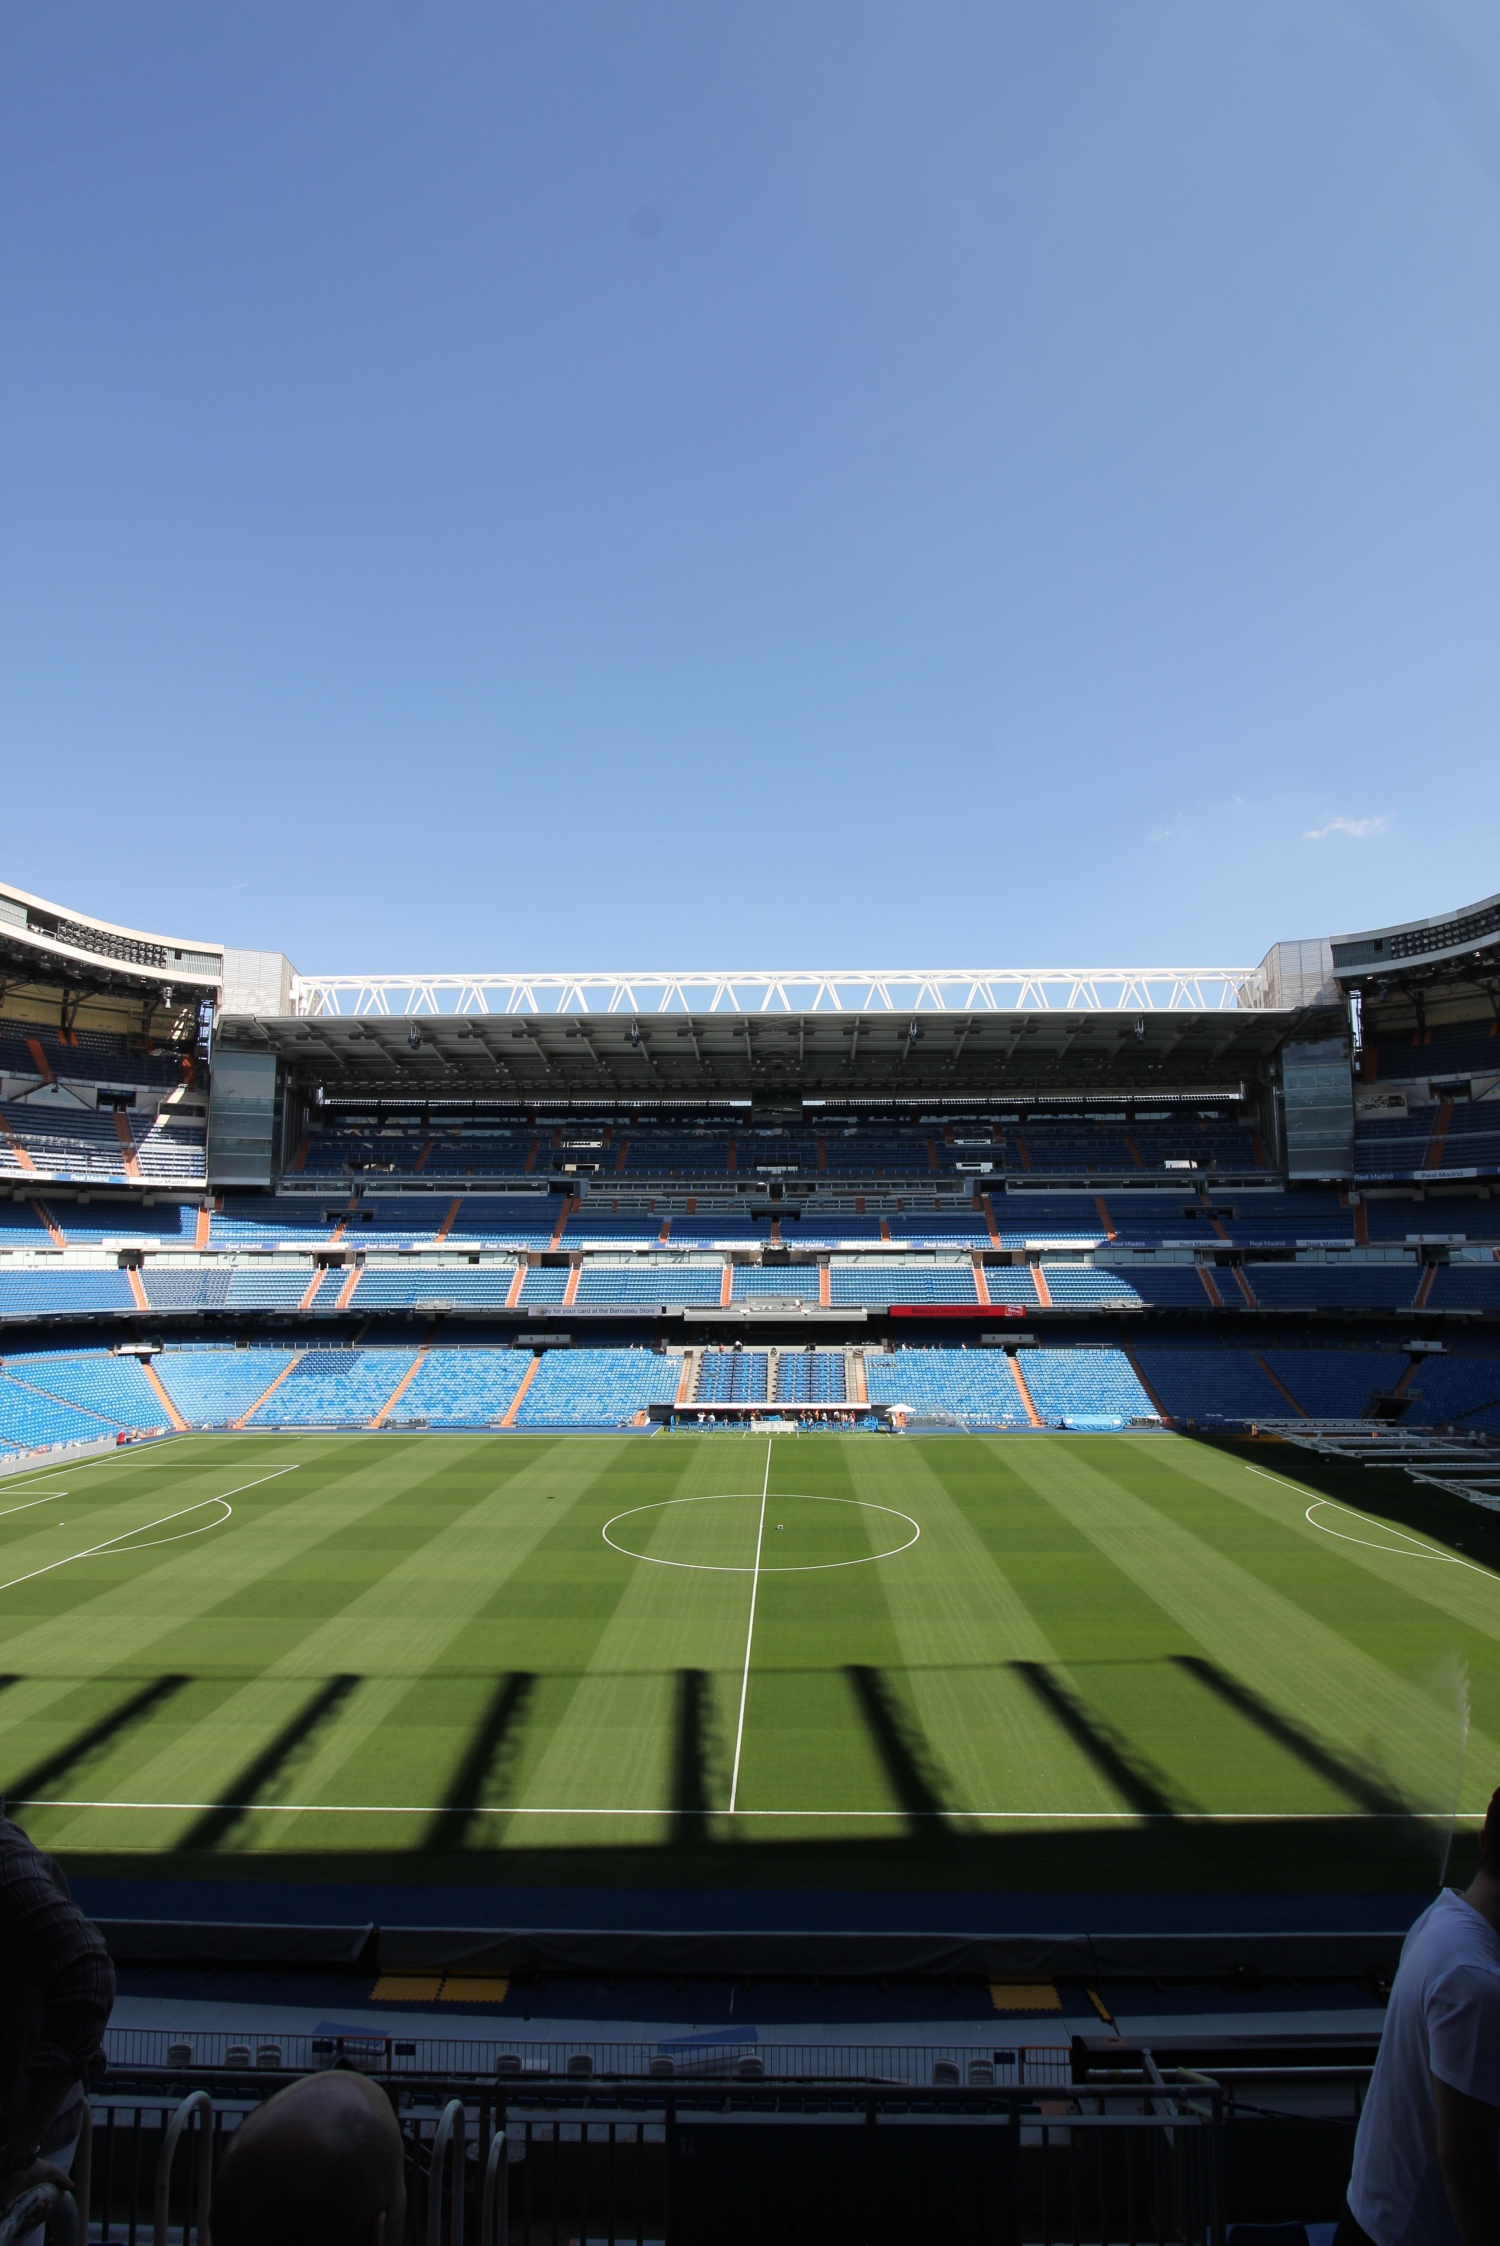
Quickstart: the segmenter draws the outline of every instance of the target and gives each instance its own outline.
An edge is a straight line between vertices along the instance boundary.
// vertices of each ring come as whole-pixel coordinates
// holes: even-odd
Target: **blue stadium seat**
[[[547,1350],[515,1416],[517,1427],[599,1427],[627,1425],[652,1402],[669,1402],[675,1397],[681,1371],[681,1360],[643,1349]]]
[[[1067,1349],[1036,1347],[1021,1352],[1017,1361],[1038,1412],[1044,1420],[1067,1427],[1104,1428],[1157,1417],[1155,1408],[1123,1352],[1117,1349],[1087,1347]]]

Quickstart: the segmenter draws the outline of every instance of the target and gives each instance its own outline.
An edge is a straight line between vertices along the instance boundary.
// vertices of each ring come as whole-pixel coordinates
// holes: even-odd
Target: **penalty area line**
[[[144,1524],[139,1524],[95,1545],[70,1554],[0,1585],[0,1592],[16,1587],[75,1562],[105,1553],[118,1546],[128,1545],[130,1538],[145,1536],[152,1530],[215,1504],[225,1507],[219,1522],[204,1524],[203,1529],[180,1532],[174,1537],[151,1539],[150,1543],[133,1547],[139,1550],[204,1532],[233,1515],[228,1498],[299,1468],[295,1463],[275,1469],[226,1493],[217,1493]]]
[[[1494,1581],[1496,1571],[1430,1545],[1389,1523],[1327,1496],[1315,1496],[1305,1510],[1304,1517],[1310,1526],[1336,1538],[1401,1557],[1425,1557],[1444,1564],[1453,1564]],[[1389,1535],[1399,1537],[1411,1548],[1404,1551],[1393,1545],[1355,1537],[1313,1519],[1313,1514],[1324,1505],[1342,1511],[1363,1525],[1382,1529]],[[1247,1466],[1247,1471],[1286,1489],[1301,1499],[1309,1495],[1306,1485],[1296,1485],[1285,1478],[1253,1466]]]

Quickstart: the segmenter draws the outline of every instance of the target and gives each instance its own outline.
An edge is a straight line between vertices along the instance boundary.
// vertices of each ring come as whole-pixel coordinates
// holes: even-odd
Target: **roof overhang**
[[[274,1052],[302,1086],[321,1085],[330,1096],[555,1102],[810,1098],[900,1101],[1096,1091],[1139,1094],[1198,1088],[1228,1093],[1259,1073],[1292,1030],[1316,1035],[1340,1019],[1325,1009],[1154,1010],[1131,1013],[1044,1008],[1010,1012],[789,1012],[481,1015],[237,1016],[220,1022],[219,1047]]]
[[[1500,894],[1455,912],[1331,939],[1332,968],[1342,986],[1383,995],[1388,991],[1408,991],[1437,984],[1471,985],[1481,993],[1500,975]]]
[[[108,923],[6,886],[0,888],[0,965],[8,978],[18,972],[43,983],[82,989],[149,995],[156,1004],[168,1005],[174,995],[214,996],[223,980],[222,948],[199,941],[165,937]]]

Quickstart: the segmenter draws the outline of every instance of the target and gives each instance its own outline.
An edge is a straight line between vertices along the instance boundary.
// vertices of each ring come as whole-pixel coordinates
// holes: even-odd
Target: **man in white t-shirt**
[[[1498,1790],[1489,1804],[1482,1837],[1480,1870],[1463,1894],[1446,1888],[1412,1927],[1402,1948],[1374,2073],[1356,2137],[1348,2203],[1334,2246],[1500,2246],[1500,1794]]]

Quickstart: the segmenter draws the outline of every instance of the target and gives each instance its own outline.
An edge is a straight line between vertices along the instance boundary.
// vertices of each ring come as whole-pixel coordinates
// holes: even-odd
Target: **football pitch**
[[[16,1815],[71,1866],[276,1876],[825,1885],[1412,1887],[1440,1877],[1458,1812],[1481,1811],[1500,1772],[1500,1528],[1456,1501],[1430,1501],[1395,1474],[1312,1481],[1313,1461],[1283,1445],[1217,1446],[1165,1434],[901,1437],[262,1434],[175,1439],[0,1480],[0,1781]]]

